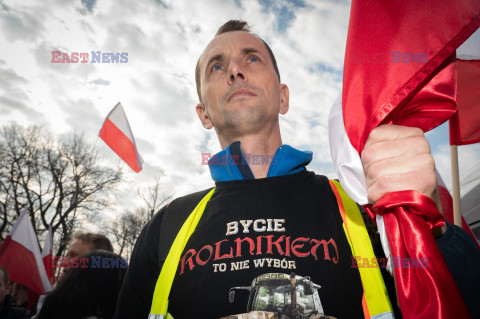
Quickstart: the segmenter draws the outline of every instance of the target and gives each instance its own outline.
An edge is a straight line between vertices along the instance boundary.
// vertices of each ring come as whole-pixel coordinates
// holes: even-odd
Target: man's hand
[[[371,132],[361,155],[368,191],[368,198],[370,202],[375,203],[384,195],[391,192],[406,190],[415,190],[436,200],[435,195],[437,184],[435,172],[435,164],[430,152],[430,146],[421,129],[402,126],[390,125],[383,125],[376,128]]]

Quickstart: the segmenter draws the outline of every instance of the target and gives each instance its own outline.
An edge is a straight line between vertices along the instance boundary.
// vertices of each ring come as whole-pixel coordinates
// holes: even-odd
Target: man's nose
[[[241,66],[238,62],[232,61],[229,66],[229,76],[228,80],[229,84],[233,84],[234,82],[239,80],[245,82],[247,81],[247,77],[245,72]]]

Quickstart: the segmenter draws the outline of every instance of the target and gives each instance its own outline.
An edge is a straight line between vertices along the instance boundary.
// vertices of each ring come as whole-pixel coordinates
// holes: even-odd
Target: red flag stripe
[[[457,59],[457,81],[458,85],[457,92],[457,99],[458,109],[451,119],[449,124],[450,132],[450,145],[466,145],[480,142],[480,60],[463,60]]]
[[[454,51],[480,27],[480,9],[478,0],[459,1],[451,0],[397,1],[353,0],[351,7],[345,58],[342,98],[344,126],[352,147],[360,154],[369,135],[374,128],[382,124],[393,124],[413,126],[428,131],[449,119],[456,112],[456,84]],[[395,268],[395,277],[398,300],[404,318],[468,318],[469,314],[461,295],[430,230],[441,225],[443,217],[437,210],[436,206],[428,197],[412,191],[411,193],[399,192],[387,194],[375,206],[376,219],[385,224],[388,243],[393,256],[399,256],[403,258],[428,259],[429,267],[422,269]],[[365,53],[373,59],[379,53],[382,57],[391,53],[395,59],[386,63],[360,63],[354,58],[358,52]],[[426,61],[418,60],[421,55],[426,56]],[[401,60],[396,59],[397,54],[402,56]]]
[[[39,294],[45,294],[45,290],[42,283],[42,280],[38,271],[33,271],[34,269],[38,269],[37,262],[32,252],[25,247],[14,240],[13,241],[9,234],[2,244],[2,249],[0,249],[0,265],[4,266],[9,272],[10,279],[12,282],[16,282],[27,287],[35,292]]]
[[[352,1],[345,59],[342,97],[344,108],[354,108],[354,112],[344,112],[345,127],[352,145],[360,154],[371,131],[381,123],[390,112],[399,106],[403,106],[436,75],[437,71],[443,68],[442,64],[452,55],[458,46],[471,36],[480,24],[477,1],[443,1],[440,7],[436,1],[365,1]],[[409,63],[358,63],[355,58],[357,52],[364,52],[373,57],[379,52],[384,55],[399,52],[407,54],[409,58]],[[421,112],[431,118],[438,117],[438,125],[447,120],[455,110],[455,105],[439,105],[436,110],[424,111],[420,108],[406,112],[405,116],[419,117]],[[420,54],[428,53],[427,63],[414,62],[411,54]],[[435,124],[424,123],[424,130],[435,128]],[[396,19],[392,19],[392,14],[409,18]],[[361,110],[357,109],[357,105],[365,105]],[[429,14],[427,20],[425,14]],[[438,112],[437,116],[433,113]]]

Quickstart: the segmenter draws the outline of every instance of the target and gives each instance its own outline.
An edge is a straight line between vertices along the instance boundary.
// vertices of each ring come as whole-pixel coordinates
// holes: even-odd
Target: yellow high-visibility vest
[[[170,249],[159,276],[154,291],[150,313],[148,319],[174,319],[168,312],[168,299],[173,282],[181,256],[187,242],[194,231],[203,213],[208,202],[216,189],[212,189],[198,204],[181,227]],[[330,180],[331,188],[335,195],[343,222],[343,227],[352,252],[352,256],[361,256],[370,260],[375,257],[370,239],[360,212],[356,203],[350,199],[338,182]],[[393,318],[392,308],[384,282],[379,267],[367,268],[359,268],[360,275],[363,288],[362,304],[365,318],[380,319]]]

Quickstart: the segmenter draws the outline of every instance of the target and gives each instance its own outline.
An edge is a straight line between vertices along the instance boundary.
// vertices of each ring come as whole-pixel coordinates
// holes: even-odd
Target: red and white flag
[[[337,174],[345,190],[352,199],[363,205],[368,204],[367,191],[360,155],[371,131],[379,125],[392,124],[421,128],[425,133],[449,119],[456,112],[455,50],[476,31],[480,24],[480,10],[477,0],[443,0],[440,5],[436,0],[402,1],[352,0],[344,65],[342,93],[330,112],[329,127],[331,152]],[[429,260],[427,268],[407,268],[397,267],[393,268],[399,305],[404,318],[468,318],[469,314],[459,290],[432,235],[431,229],[444,225],[444,219],[433,201],[429,197],[414,191],[401,191],[387,194],[379,200],[373,208],[367,205],[366,210],[377,223],[386,256],[420,259],[425,258]]]
[[[108,115],[100,131],[99,136],[111,149],[137,173],[142,169],[143,160],[138,152],[133,134],[121,103],[119,101]]]
[[[47,292],[51,291],[52,287],[48,279],[43,262],[42,257],[36,235],[29,219],[29,212],[23,211],[9,234],[0,247],[0,265],[6,268],[9,273],[10,280],[20,284],[39,295],[45,294]]]
[[[42,257],[47,276],[49,280],[52,285],[55,283],[55,270],[52,263],[53,261],[53,255],[52,251],[53,247],[53,233],[51,225],[50,225],[48,229],[47,235],[45,239],[44,246],[42,252]]]
[[[478,30],[463,44],[457,50],[457,111],[451,119],[449,123],[450,131],[450,145],[466,145],[480,142],[480,30]]]

